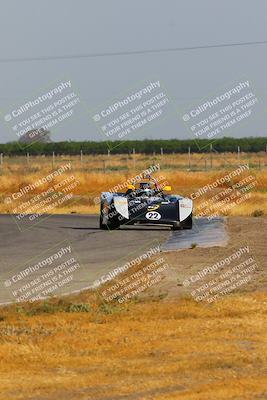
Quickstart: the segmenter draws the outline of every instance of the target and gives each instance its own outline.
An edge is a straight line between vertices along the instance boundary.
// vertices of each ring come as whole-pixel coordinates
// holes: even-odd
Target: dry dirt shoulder
[[[266,290],[267,284],[266,270],[267,264],[267,218],[263,217],[256,218],[248,217],[231,217],[227,219],[227,228],[229,239],[228,244],[224,247],[198,248],[163,253],[166,260],[170,267],[167,271],[165,280],[159,286],[157,290],[161,292],[168,293],[168,297],[178,297],[189,292],[183,286],[183,282],[190,277],[194,276],[205,268],[213,265],[231,255],[241,248],[249,246],[249,253],[240,258],[240,262],[252,256],[257,263],[257,267],[253,274],[251,281],[239,287],[238,291],[261,291]],[[229,266],[224,269],[232,267],[229,264]],[[237,264],[237,261],[232,264]]]

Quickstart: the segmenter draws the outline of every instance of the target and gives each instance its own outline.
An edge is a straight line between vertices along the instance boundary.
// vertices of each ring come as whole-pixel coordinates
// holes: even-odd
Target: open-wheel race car
[[[191,199],[179,195],[171,194],[171,187],[158,184],[157,180],[148,176],[136,186],[129,184],[125,193],[102,192],[100,206],[100,229],[114,229],[118,228],[122,225],[144,224],[149,225],[165,225],[170,226],[173,230],[184,229],[192,229],[192,215],[193,203]]]

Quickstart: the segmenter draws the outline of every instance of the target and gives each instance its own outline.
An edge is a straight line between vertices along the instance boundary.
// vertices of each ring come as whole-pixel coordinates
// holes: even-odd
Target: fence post
[[[54,168],[55,162],[55,153],[53,150],[52,155],[52,168]]]
[[[161,151],[161,156],[165,155],[164,154],[163,149],[161,146],[160,153]]]
[[[2,169],[3,163],[3,153],[1,153],[0,156],[0,166]]]
[[[191,149],[189,145],[188,150],[188,165],[190,171],[191,168]]]
[[[238,150],[237,155],[238,160],[240,160],[240,146],[238,146]]]
[[[83,152],[84,151],[80,150],[80,163],[83,164]]]
[[[136,160],[135,153],[136,155],[135,151],[135,148],[133,148],[133,167],[135,171],[136,167]]]
[[[212,155],[213,147],[211,143],[210,145],[210,167],[212,170],[213,166],[213,159]]]
[[[30,155],[28,151],[26,156],[27,162],[28,167],[30,163]]]

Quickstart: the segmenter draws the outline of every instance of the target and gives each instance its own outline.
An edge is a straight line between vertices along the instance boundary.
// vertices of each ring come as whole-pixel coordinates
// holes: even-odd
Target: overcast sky
[[[167,52],[134,54],[94,57],[20,61],[18,59],[100,53],[117,53],[223,44],[250,42],[267,40],[267,2],[263,0],[251,2],[240,0],[201,0],[160,0],[75,0],[48,0],[44,1],[30,0],[1,0],[0,28],[1,48],[0,60],[1,76],[0,109],[3,115],[37,95],[61,82],[63,77],[68,77],[76,88],[83,103],[83,108],[76,118],[71,118],[55,130],[51,129],[54,140],[68,139],[77,140],[102,140],[103,138],[89,113],[123,94],[132,94],[132,88],[141,88],[140,82],[148,82],[155,77],[163,84],[172,102],[173,111],[163,120],[159,120],[126,138],[192,138],[191,134],[186,128],[181,117],[181,110],[191,105],[203,104],[202,100],[222,93],[244,80],[249,80],[250,86],[257,95],[259,106],[252,117],[242,125],[225,133],[230,136],[266,136],[267,89],[266,76],[267,45],[237,46]],[[14,140],[12,133],[3,122],[3,117],[0,123],[0,142]]]

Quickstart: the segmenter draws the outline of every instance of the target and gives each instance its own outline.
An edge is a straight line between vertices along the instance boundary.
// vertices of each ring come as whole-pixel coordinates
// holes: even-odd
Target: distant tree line
[[[211,141],[207,139],[202,139],[197,141],[193,140],[180,140],[176,139],[164,140],[153,140],[147,139],[145,140],[134,140],[105,142],[89,141],[82,141],[78,142],[72,141],[67,141],[47,143],[39,142],[33,143],[28,146],[25,144],[15,142],[11,142],[4,144],[0,144],[0,152],[9,155],[24,155],[28,152],[33,155],[51,155],[52,153],[59,154],[73,155],[80,154],[81,150],[85,154],[107,154],[108,149],[110,149],[110,154],[130,154],[134,151],[137,153],[151,154],[155,153],[159,154],[163,151],[164,154],[177,153],[187,153],[190,146],[191,152],[206,152],[210,151],[210,147]],[[213,142],[213,149],[219,152],[237,152],[238,146],[241,152],[255,152],[266,151],[267,141],[266,137],[257,137],[238,138],[224,137]]]

